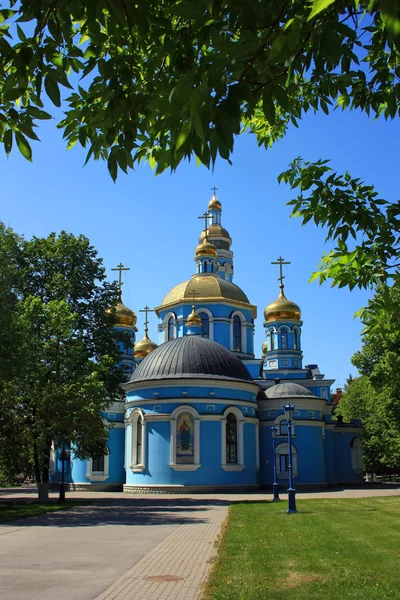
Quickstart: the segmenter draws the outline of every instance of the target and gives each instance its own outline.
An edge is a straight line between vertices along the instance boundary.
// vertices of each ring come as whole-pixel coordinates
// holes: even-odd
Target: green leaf
[[[175,149],[178,150],[185,142],[189,134],[189,126],[186,122],[186,124],[184,124],[179,134],[176,144]]]
[[[308,21],[309,21],[336,1],[337,0],[314,0],[314,3],[310,14],[307,20]]]
[[[18,148],[23,157],[32,162],[32,151],[28,141],[19,131],[15,135],[16,140]]]
[[[3,139],[3,141],[5,149],[6,154],[9,155],[11,151],[13,142],[13,133],[11,129],[8,129],[5,133]]]
[[[52,116],[48,113],[35,107],[31,106],[27,109],[27,112],[33,117],[41,120],[45,120],[52,119]]]
[[[58,84],[50,75],[46,75],[44,84],[46,92],[50,99],[57,107],[61,107],[61,101],[60,92]]]

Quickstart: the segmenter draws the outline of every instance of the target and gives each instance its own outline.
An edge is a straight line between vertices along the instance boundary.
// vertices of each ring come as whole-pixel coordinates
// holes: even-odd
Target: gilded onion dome
[[[217,224],[211,224],[207,229],[206,231],[202,231],[200,235],[200,240],[203,240],[205,236],[210,237],[225,237],[231,239],[229,232],[223,227],[221,225]]]
[[[117,326],[120,325],[130,327],[135,327],[137,321],[137,317],[135,313],[129,308],[122,303],[122,299],[116,304],[115,313],[117,320]]]
[[[264,358],[266,356],[268,349],[267,341],[266,339],[262,345],[262,357]]]
[[[134,354],[135,358],[140,359],[144,358],[153,350],[158,347],[157,344],[150,340],[148,336],[148,330],[149,329],[145,328],[145,334],[143,338],[139,342],[135,344],[134,349]]]
[[[217,209],[221,210],[222,209],[222,205],[221,204],[217,199],[215,195],[214,195],[210,201],[208,205],[208,210]]]
[[[283,284],[280,284],[280,293],[278,299],[271,303],[266,307],[264,311],[264,315],[265,321],[272,321],[280,319],[291,320],[300,320],[301,316],[301,311],[298,305],[291,301],[287,299],[284,293],[283,288],[284,288]]]
[[[202,326],[202,322],[200,317],[198,313],[197,313],[195,309],[195,305],[192,306],[192,311],[189,315],[187,319],[186,326]]]
[[[199,244],[196,248],[195,255],[196,258],[203,256],[210,256],[217,257],[217,251],[214,245],[209,242],[208,241],[207,237],[204,237],[203,242]]]

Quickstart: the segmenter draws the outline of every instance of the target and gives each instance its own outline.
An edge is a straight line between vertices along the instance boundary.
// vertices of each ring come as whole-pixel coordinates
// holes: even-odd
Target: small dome
[[[222,205],[221,204],[217,199],[215,195],[214,195],[210,201],[208,205],[208,209],[210,210],[215,209],[221,210],[222,209]]]
[[[291,382],[283,382],[285,383],[280,383],[269,388],[265,391],[265,397],[270,398],[289,399],[306,397],[311,398],[316,398],[312,392],[312,391],[298,384]]]
[[[262,357],[265,357],[267,353],[268,349],[267,341],[266,339],[262,345]]]
[[[209,242],[208,242],[207,238],[204,238],[203,242],[196,247],[195,255],[196,259],[197,257],[206,256],[210,256],[217,257],[217,251],[214,245]]]
[[[162,343],[143,360],[133,373],[130,381],[135,383],[140,381],[153,380],[165,380],[185,378],[231,380],[253,383],[252,377],[242,361],[230,351],[218,343],[197,335],[189,335]]]
[[[151,351],[158,347],[157,344],[150,340],[148,336],[147,329],[143,338],[139,342],[135,344],[134,349],[134,354],[135,358],[139,358],[142,359],[146,357]]]
[[[283,286],[281,283],[280,288],[280,293],[278,299],[271,303],[265,308],[264,313],[265,321],[272,321],[280,319],[290,320],[294,320],[298,321],[301,317],[301,311],[298,305],[291,301],[287,299],[283,291]]]
[[[186,324],[187,327],[194,326],[202,327],[202,323],[201,319],[199,315],[196,311],[195,309],[195,305],[192,306],[192,311],[189,315]]]
[[[117,303],[115,310],[115,314],[117,319],[117,325],[121,325],[129,327],[134,327],[137,321],[137,317],[135,313],[121,302]]]

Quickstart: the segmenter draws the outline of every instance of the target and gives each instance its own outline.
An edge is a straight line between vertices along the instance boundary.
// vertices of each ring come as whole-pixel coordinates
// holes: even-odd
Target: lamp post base
[[[276,483],[274,483],[273,486],[273,502],[280,501],[279,492],[279,485]]]
[[[65,485],[60,483],[59,494],[58,502],[65,502]]]
[[[287,490],[288,494],[288,508],[286,512],[290,514],[292,513],[296,513],[298,512],[296,506],[296,501],[295,494],[296,496],[296,491],[294,488],[290,488]]]

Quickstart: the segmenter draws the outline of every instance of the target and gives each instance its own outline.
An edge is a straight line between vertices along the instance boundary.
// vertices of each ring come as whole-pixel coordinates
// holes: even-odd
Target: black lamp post
[[[288,506],[287,513],[297,513],[296,504],[296,499],[295,497],[296,491],[293,487],[292,474],[292,448],[291,444],[292,426],[292,421],[293,413],[295,406],[288,403],[283,407],[287,423],[288,435],[288,466],[289,478],[288,499]]]
[[[272,426],[271,427],[272,442],[273,454],[273,501],[278,501],[280,500],[279,495],[279,487],[277,482],[276,469],[276,437],[278,429],[276,425]]]
[[[61,458],[62,462],[62,472],[61,483],[59,489],[59,495],[58,502],[65,502],[65,446],[63,443],[62,448]]]

